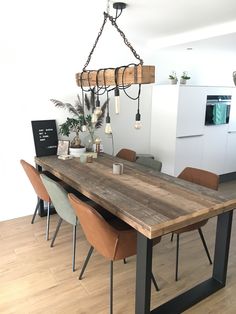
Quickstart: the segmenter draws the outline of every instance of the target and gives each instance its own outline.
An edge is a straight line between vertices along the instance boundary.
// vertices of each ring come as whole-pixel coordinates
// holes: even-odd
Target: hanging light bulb
[[[82,132],[86,132],[87,131],[87,127],[86,124],[83,124],[82,127]]]
[[[92,123],[96,123],[97,121],[97,116],[93,111],[91,121]]]
[[[112,134],[112,130],[110,120],[110,116],[108,115],[107,114],[106,118],[105,133],[108,134]]]
[[[115,93],[115,113],[118,114],[120,113],[120,98],[119,89],[117,85],[115,88],[114,95]]]
[[[140,103],[140,94],[138,97],[138,105],[137,112],[135,118],[135,123],[134,125],[135,129],[140,129],[142,125],[141,124],[141,116],[139,111]]]
[[[136,128],[134,129],[140,129],[142,126],[141,122],[140,119],[141,121],[141,116],[139,112],[139,110],[136,115],[134,127]]]
[[[100,116],[102,113],[102,109],[101,111],[99,96],[97,96],[96,102],[96,106],[94,110],[94,114],[98,116]]]
[[[87,128],[85,118],[85,106],[84,93],[83,88],[82,90],[82,99],[83,113],[83,119],[82,132],[86,132],[87,130]],[[82,84],[81,87],[82,88]]]

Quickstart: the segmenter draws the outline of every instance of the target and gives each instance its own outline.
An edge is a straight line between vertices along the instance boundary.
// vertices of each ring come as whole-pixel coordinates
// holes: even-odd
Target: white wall
[[[67,113],[54,107],[49,99],[54,98],[73,103],[79,90],[75,82],[75,73],[80,72],[91,49],[103,20],[103,11],[106,7],[106,1],[94,1],[91,12],[91,3],[78,0],[34,0],[9,0],[1,3],[0,16],[0,81],[1,115],[0,131],[1,135],[0,176],[2,180],[0,221],[26,215],[32,215],[36,204],[35,194],[19,162],[21,158],[33,164],[35,155],[31,124],[31,120],[56,119],[58,124],[65,120]],[[132,148],[142,153],[149,149],[149,127],[151,99],[150,87],[144,87],[141,99],[141,109],[143,128],[137,132],[133,127],[136,110],[136,102],[130,101],[122,95],[120,116],[114,116],[111,102],[111,113],[113,125],[115,152],[123,146]],[[128,48],[124,46],[119,34],[108,25],[92,59],[89,69],[108,66],[116,66],[126,64],[135,61]],[[103,138],[106,151],[111,152],[111,140],[101,132],[100,133]],[[86,24],[82,19],[86,13],[88,18]]]
[[[178,79],[181,76],[183,71],[187,71],[191,78],[187,83],[192,85],[213,86],[234,86],[232,77],[232,73],[236,70],[236,65],[235,50],[232,51],[219,48],[218,50],[204,49],[200,49],[186,50],[187,45],[181,49],[173,49],[169,48],[154,52],[150,52],[150,59],[156,66],[156,82],[159,84],[169,84],[168,76],[173,70],[176,71]]]

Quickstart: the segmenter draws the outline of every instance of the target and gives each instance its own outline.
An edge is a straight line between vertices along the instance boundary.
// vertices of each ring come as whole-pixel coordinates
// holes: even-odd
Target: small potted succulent
[[[182,75],[180,80],[180,84],[186,84],[187,80],[188,80],[192,77],[188,76],[188,72],[184,71]]]
[[[174,71],[173,70],[169,76],[170,84],[175,84],[173,85],[177,84],[178,80],[177,75],[176,77],[176,72]]]
[[[233,74],[233,80],[236,87],[236,71],[234,71]]]

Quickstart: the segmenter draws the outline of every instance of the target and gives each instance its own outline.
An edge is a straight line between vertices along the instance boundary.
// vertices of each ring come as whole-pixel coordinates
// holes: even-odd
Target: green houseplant
[[[181,77],[180,84],[186,84],[187,80],[188,80],[192,77],[188,76],[188,72],[186,71],[184,71]]]
[[[236,87],[236,71],[234,71],[233,74],[233,80]]]
[[[68,136],[72,133],[75,133],[75,136],[71,142],[70,145],[71,148],[78,148],[85,147],[81,145],[81,140],[79,136],[79,132],[88,131],[91,138],[92,145],[95,140],[94,135],[95,130],[101,127],[104,119],[105,111],[107,104],[107,99],[101,107],[101,114],[97,118],[95,123],[92,118],[94,114],[94,111],[96,107],[95,96],[94,90],[92,90],[89,98],[87,94],[85,94],[84,105],[82,103],[79,95],[77,95],[77,99],[74,105],[67,103],[54,99],[50,99],[51,102],[55,104],[56,107],[66,109],[73,117],[67,117],[65,122],[59,126],[59,132],[61,135]]]
[[[177,75],[176,77],[176,72],[174,71],[173,70],[169,76],[169,79],[171,84],[177,84],[178,80]]]

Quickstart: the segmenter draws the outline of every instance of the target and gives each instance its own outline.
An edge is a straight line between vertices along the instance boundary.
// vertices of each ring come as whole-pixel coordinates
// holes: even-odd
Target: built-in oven
[[[207,95],[206,107],[205,120],[205,125],[216,125],[225,124],[229,123],[230,113],[230,108],[232,95]]]

